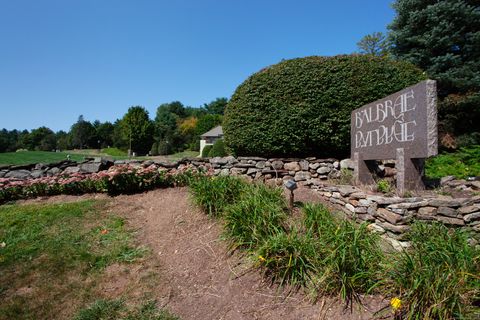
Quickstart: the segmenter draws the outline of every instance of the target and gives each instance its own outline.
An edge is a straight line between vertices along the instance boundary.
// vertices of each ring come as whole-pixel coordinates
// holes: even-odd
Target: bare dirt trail
[[[271,286],[258,270],[246,270],[249,264],[237,255],[229,255],[227,244],[221,240],[221,226],[219,221],[211,219],[190,204],[187,188],[162,189],[135,195],[124,195],[115,197],[111,203],[111,211],[125,217],[130,226],[136,230],[138,241],[150,247],[164,279],[157,291],[157,299],[164,306],[182,319],[208,320],[215,319],[373,319],[373,313],[387,303],[379,297],[370,297],[365,299],[365,307],[354,307],[353,313],[343,311],[343,305],[338,299],[325,298],[312,305],[305,295],[299,293],[285,297],[275,286]],[[314,200],[314,196],[303,193],[300,200]]]

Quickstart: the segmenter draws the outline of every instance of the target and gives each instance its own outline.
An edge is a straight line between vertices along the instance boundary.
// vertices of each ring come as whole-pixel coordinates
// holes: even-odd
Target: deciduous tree
[[[130,149],[138,154],[147,154],[150,150],[153,143],[153,123],[149,118],[148,111],[144,108],[140,106],[133,106],[128,109],[128,111],[121,120],[122,134],[125,140],[129,142]]]

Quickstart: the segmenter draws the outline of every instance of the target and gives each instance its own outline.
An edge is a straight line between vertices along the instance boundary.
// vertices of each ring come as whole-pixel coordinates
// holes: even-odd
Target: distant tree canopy
[[[365,36],[357,43],[358,48],[360,49],[360,53],[364,54],[368,54],[376,56],[384,56],[388,54],[388,49],[387,37],[381,32],[375,32]]]
[[[204,108],[208,114],[224,115],[224,111],[228,102],[228,98],[218,98],[213,101],[207,104],[204,104]]]
[[[217,114],[208,114],[199,119],[197,122],[195,130],[196,134],[199,136],[205,133],[211,129],[217,126],[222,124],[223,117],[221,115]]]
[[[11,152],[19,149],[38,150],[66,150],[75,148],[84,149],[97,149],[109,147],[115,147],[125,151],[130,148],[130,142],[133,151],[140,155],[149,153],[156,154],[167,154],[187,150],[185,149],[199,151],[199,135],[209,130],[215,126],[221,124],[223,111],[228,100],[227,98],[217,98],[201,107],[184,106],[180,101],[160,104],[156,111],[155,120],[151,120],[146,109],[140,106],[131,107],[121,119],[117,119],[114,123],[96,120],[92,122],[85,119],[83,115],[79,116],[77,121],[73,124],[68,132],[60,130],[56,133],[46,127],[42,127],[28,131],[8,130],[4,129],[0,130],[0,152]]]
[[[226,144],[236,155],[277,156],[313,156],[344,157],[349,155],[350,135],[350,113],[355,109],[425,79],[421,70],[407,62],[395,62],[388,59],[366,55],[345,55],[333,57],[310,57],[287,60],[263,69],[249,77],[236,90],[226,108],[223,126]]]

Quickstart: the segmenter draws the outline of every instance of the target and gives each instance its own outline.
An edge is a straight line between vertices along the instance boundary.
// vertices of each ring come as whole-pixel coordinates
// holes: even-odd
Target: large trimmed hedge
[[[287,60],[266,68],[252,75],[237,88],[226,108],[223,126],[226,145],[237,155],[276,156],[333,156],[341,157],[349,155],[350,137],[350,115],[352,110],[416,83],[427,78],[420,69],[406,62],[396,62],[388,59],[364,55],[345,55],[332,57],[309,57]]]

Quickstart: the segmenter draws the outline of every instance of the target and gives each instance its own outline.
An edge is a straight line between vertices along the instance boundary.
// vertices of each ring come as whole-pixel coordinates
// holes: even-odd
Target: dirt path
[[[163,305],[184,320],[221,319],[372,319],[374,314],[366,309],[375,311],[387,303],[378,297],[370,297],[365,299],[366,304],[364,308],[355,307],[352,313],[344,312],[342,304],[336,299],[331,298],[323,299],[315,304],[310,303],[305,295],[297,294],[286,297],[275,287],[269,285],[258,270],[246,270],[249,264],[239,256],[229,255],[226,243],[221,240],[221,226],[218,221],[209,218],[190,205],[187,189],[183,188],[157,190],[142,194],[118,196],[112,201],[111,210],[125,217],[129,224],[137,230],[138,240],[151,248],[163,274],[161,279],[165,279],[157,291],[157,298]],[[303,195],[311,200],[313,195]]]

